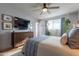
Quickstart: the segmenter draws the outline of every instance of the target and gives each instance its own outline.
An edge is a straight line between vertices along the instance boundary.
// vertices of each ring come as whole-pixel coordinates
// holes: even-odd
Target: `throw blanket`
[[[48,38],[49,37],[39,36],[41,37],[30,38],[26,43],[23,49],[24,49],[24,55],[27,56],[36,56],[37,54],[38,47],[39,43],[40,42]]]

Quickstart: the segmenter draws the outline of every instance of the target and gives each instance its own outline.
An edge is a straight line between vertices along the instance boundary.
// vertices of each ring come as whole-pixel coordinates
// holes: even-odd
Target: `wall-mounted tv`
[[[15,17],[14,24],[14,28],[18,28],[20,30],[26,30],[27,29],[29,24],[31,23],[29,22],[31,21],[27,20],[21,18]]]

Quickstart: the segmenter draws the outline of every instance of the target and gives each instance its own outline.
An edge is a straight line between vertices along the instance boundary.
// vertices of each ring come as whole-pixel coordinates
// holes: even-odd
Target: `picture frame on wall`
[[[7,21],[12,21],[13,17],[9,15],[3,14],[2,15],[2,20]]]
[[[13,26],[12,27],[12,23],[8,22],[3,22],[2,26],[3,24],[2,28],[3,27],[4,30],[12,30]]]

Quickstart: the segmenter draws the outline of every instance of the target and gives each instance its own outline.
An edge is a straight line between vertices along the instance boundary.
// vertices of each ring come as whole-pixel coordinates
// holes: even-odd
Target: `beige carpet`
[[[5,52],[1,52],[0,55],[1,56],[23,56],[23,54],[21,53],[23,46],[16,48]]]

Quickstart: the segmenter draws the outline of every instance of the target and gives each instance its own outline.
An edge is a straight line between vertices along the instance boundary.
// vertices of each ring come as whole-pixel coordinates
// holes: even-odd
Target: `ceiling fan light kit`
[[[47,10],[52,9],[58,9],[60,7],[58,6],[48,7],[46,3],[43,3],[42,11],[40,15],[43,13],[50,12]]]
[[[47,8],[43,8],[42,10],[43,12],[47,12],[49,10]]]

